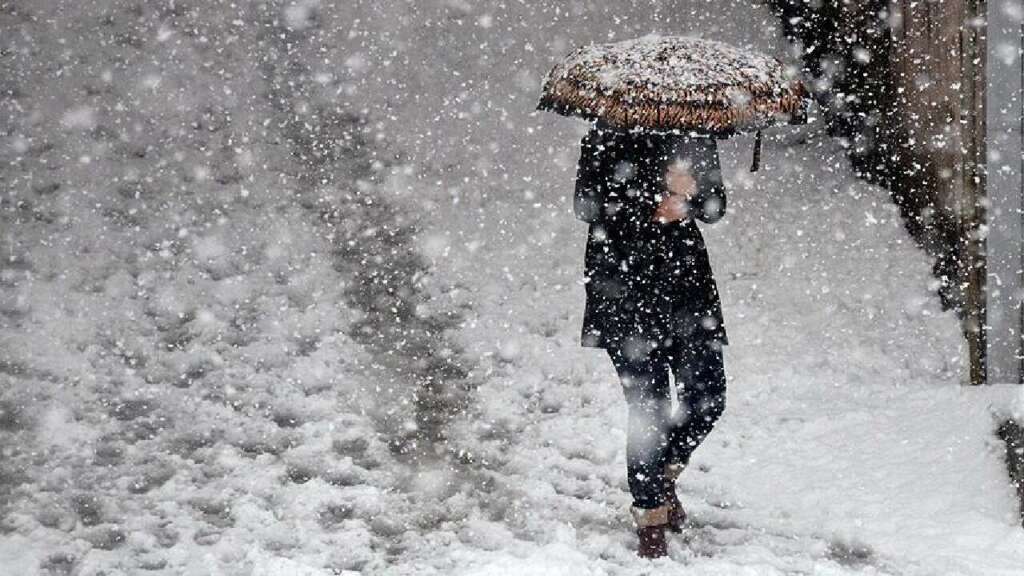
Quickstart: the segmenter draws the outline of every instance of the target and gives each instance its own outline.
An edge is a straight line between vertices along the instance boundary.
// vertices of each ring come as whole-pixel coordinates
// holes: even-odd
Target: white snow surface
[[[556,547],[531,546],[512,555],[506,546],[464,573],[585,573],[590,574],[675,573],[681,563],[697,574],[1021,574],[1024,534],[1017,524],[1016,505],[1002,460],[1003,447],[993,436],[997,411],[1019,393],[1014,387],[970,388],[962,386],[962,346],[953,314],[940,311],[925,257],[908,238],[885,191],[853,178],[838,146],[811,126],[805,135],[767,147],[768,168],[754,175],[745,172],[747,147],[728,142],[722,149],[731,206],[726,220],[704,228],[720,287],[731,343],[725,355],[730,387],[726,413],[682,479],[683,498],[695,527],[671,549],[672,559],[646,568],[630,567],[624,467],[625,411],[612,368],[604,353],[577,348],[582,292],[578,281],[584,225],[565,220],[563,195],[537,202],[532,216],[490,205],[508,225],[497,238],[465,250],[456,241],[442,267],[463,278],[482,274],[477,261],[458,252],[485,252],[483,259],[502,263],[478,283],[476,323],[466,329],[471,349],[495,356],[496,372],[477,393],[493,416],[470,424],[480,437],[501,429],[508,445],[486,456],[505,463],[506,487],[520,490],[516,505],[527,508],[523,529],[537,539],[554,538]],[[456,205],[444,218],[477,218]],[[511,238],[532,237],[528,246]]]
[[[721,143],[730,212],[722,222],[704,227],[730,332],[728,410],[681,480],[681,496],[692,524],[670,547],[670,558],[651,562],[634,558],[625,477],[625,405],[610,363],[601,352],[579,347],[585,226],[571,218],[571,190],[583,122],[532,112],[542,73],[571,45],[655,32],[700,35],[782,54],[772,16],[746,2],[598,2],[575,5],[460,1],[153,5],[114,1],[15,3],[0,13],[2,92],[0,151],[0,575],[69,574],[243,575],[420,574],[1020,575],[1024,564],[1024,536],[994,430],[999,415],[1021,409],[1019,388],[964,388],[963,346],[953,313],[940,311],[927,257],[908,238],[885,191],[854,179],[839,146],[813,125],[766,139],[762,171],[748,174],[749,137]],[[406,341],[458,358],[474,387],[467,409],[449,422],[439,456],[416,465],[388,449],[415,422]],[[384,350],[357,328],[379,302],[413,303],[415,314],[384,321],[392,350]],[[412,281],[397,294],[351,295],[364,272],[407,271]],[[398,328],[415,320],[435,330],[427,342]]]

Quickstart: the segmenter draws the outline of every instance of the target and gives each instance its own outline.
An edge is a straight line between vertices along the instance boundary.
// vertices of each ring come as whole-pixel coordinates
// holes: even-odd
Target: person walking
[[[728,343],[718,293],[705,243],[695,220],[713,224],[725,214],[726,200],[715,139],[682,133],[619,129],[599,120],[582,140],[573,205],[575,217],[589,224],[585,258],[586,301],[581,340],[583,346],[605,348],[619,377],[628,407],[627,471],[640,557],[655,558],[667,555],[666,530],[680,533],[686,516],[674,486],[695,449],[704,441],[725,408],[726,384],[722,347]],[[675,380],[679,410],[672,413],[670,374]]]

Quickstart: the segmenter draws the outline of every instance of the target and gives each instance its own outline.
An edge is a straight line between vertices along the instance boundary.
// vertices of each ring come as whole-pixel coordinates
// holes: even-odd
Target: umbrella
[[[554,111],[564,115],[602,120],[619,129],[678,130],[722,137],[744,131],[759,131],[755,150],[755,170],[760,140],[760,130],[773,125],[802,123],[806,121],[807,91],[799,80],[791,77],[778,59],[753,51],[740,49],[721,42],[680,36],[647,36],[642,38],[607,44],[594,44],[579,47],[551,70],[545,81],[538,109]]]

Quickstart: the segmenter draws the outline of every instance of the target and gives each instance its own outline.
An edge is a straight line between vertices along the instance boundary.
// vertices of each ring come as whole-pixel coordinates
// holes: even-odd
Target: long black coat
[[[622,348],[633,353],[647,353],[651,348],[694,344],[712,341],[727,345],[719,297],[703,238],[693,218],[712,224],[724,215],[726,201],[715,140],[677,135],[619,131],[600,124],[583,137],[574,198],[575,217],[590,224],[585,258],[586,304],[582,334],[582,345],[605,348]],[[652,219],[660,198],[667,193],[664,176],[669,163],[680,158],[690,160],[698,189],[689,204],[689,217],[681,221],[663,224]]]

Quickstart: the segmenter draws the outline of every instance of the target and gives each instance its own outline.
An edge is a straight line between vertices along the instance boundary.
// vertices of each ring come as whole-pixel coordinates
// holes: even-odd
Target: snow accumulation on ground
[[[570,197],[583,122],[531,112],[543,73],[576,43],[661,32],[692,33],[780,53],[771,15],[744,2],[629,2],[596,2],[565,9],[561,3],[367,2],[162,3],[53,1],[5,3],[0,12],[0,254],[0,576],[45,575],[630,575],[634,574],[1017,575],[1024,573],[1024,535],[995,434],[996,414],[1024,401],[1018,389],[961,387],[964,354],[955,316],[940,310],[927,258],[909,240],[885,191],[854,179],[838,145],[813,125],[766,140],[762,172],[749,174],[749,137],[721,143],[730,214],[705,230],[730,329],[728,411],[682,478],[682,498],[692,523],[661,561],[638,560],[629,521],[624,456],[625,405],[607,357],[578,346],[584,225],[571,219]]]

